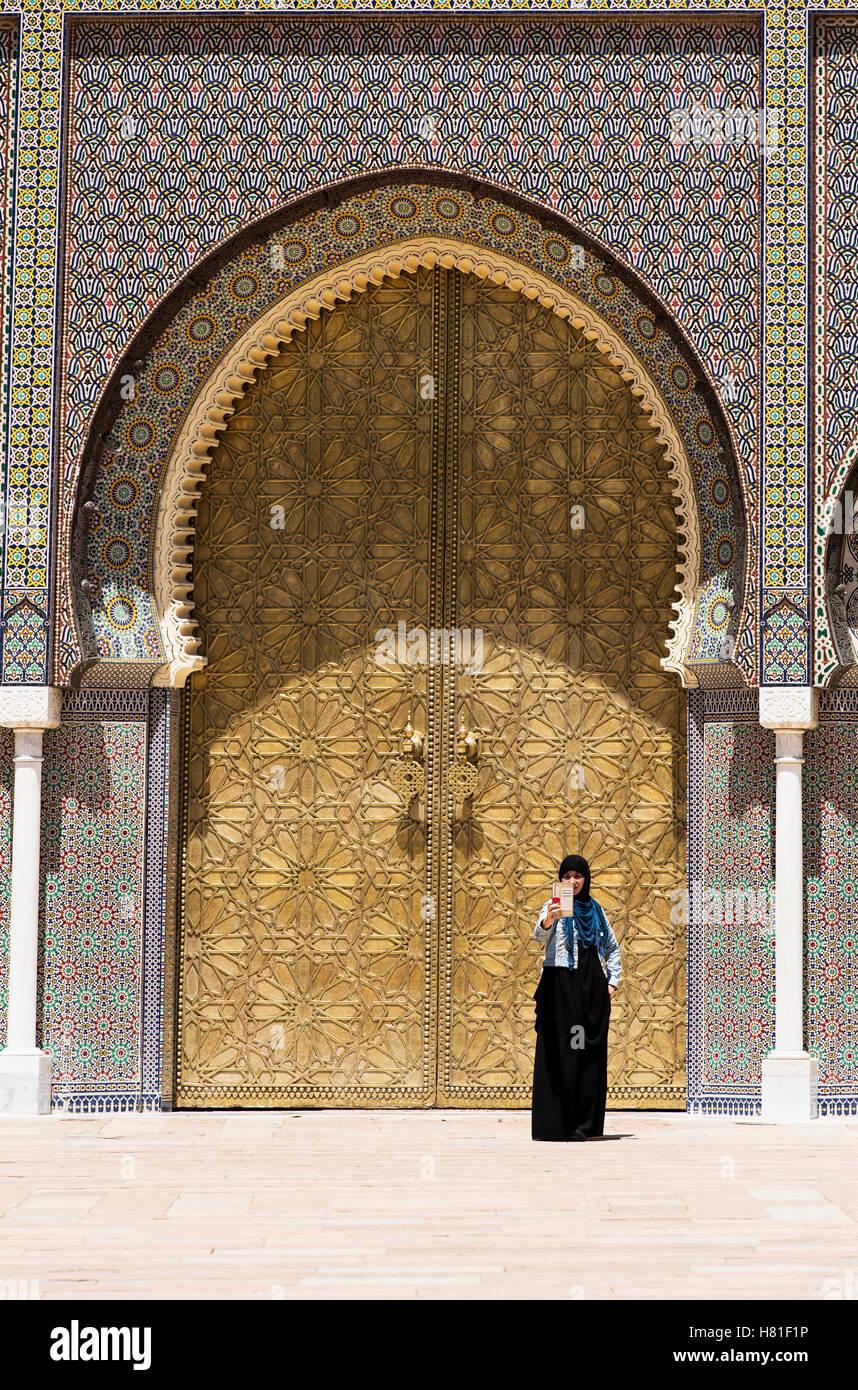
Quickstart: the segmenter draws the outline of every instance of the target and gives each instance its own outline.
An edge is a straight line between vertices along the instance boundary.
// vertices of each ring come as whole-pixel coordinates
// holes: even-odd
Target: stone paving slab
[[[214,1299],[542,1299],[546,1294],[577,1299],[823,1299],[834,1281],[847,1290],[858,1286],[858,1121],[832,1120],[786,1127],[665,1112],[607,1112],[605,1140],[579,1144],[538,1144],[531,1141],[529,1111],[326,1111],[314,1110],[0,1118],[0,1280],[38,1280],[40,1297]]]

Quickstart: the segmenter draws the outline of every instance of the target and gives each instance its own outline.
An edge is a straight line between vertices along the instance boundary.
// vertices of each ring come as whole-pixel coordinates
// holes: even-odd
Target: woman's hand
[[[609,984],[608,987],[609,993],[609,997],[612,998],[615,992],[615,986]]]
[[[570,914],[564,914],[560,907],[550,908],[543,923],[543,930],[549,930],[562,916]]]

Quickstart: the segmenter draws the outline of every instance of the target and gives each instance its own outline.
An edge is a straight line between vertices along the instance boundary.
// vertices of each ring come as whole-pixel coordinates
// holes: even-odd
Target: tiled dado
[[[39,970],[39,1045],[52,1054],[53,1105],[71,1110],[160,1109],[167,848],[169,708],[168,693],[91,691],[64,696],[61,725],[44,734]],[[6,1033],[13,734],[4,728],[0,735],[0,1038]]]
[[[767,895],[774,882],[775,737],[758,723],[758,692],[694,692],[689,696],[689,900],[697,907],[688,925],[689,955],[688,1109],[694,1113],[759,1114],[762,1058],[774,1047],[774,957],[772,901]],[[818,727],[804,735],[803,787],[805,903],[805,1046],[818,1059],[820,1114],[858,1113],[858,775],[858,691],[820,693]]]
[[[162,1086],[165,903],[171,901],[174,884],[167,862],[169,709],[167,693],[93,692],[67,698],[61,728],[45,733],[42,935],[40,967],[41,1041],[54,1055],[54,1103],[72,1109],[159,1108]],[[774,952],[766,924],[766,893],[773,880],[774,735],[759,725],[756,692],[691,692],[689,698],[689,896],[693,911],[688,926],[688,1109],[697,1113],[758,1114],[762,1057],[773,1047]],[[818,728],[804,735],[805,880],[805,1043],[819,1063],[819,1101],[821,1114],[858,1114],[858,771],[858,691],[821,694]],[[4,1025],[12,778],[12,734],[2,730],[0,741],[0,1034]],[[743,914],[736,891],[751,890]]]

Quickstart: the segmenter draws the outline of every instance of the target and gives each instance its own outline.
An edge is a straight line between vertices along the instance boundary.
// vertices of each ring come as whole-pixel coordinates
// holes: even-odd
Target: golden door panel
[[[532,1000],[543,950],[532,938],[533,921],[562,854],[576,848],[593,862],[598,890],[624,949],[624,983],[614,1006],[610,1056],[612,1095],[618,1104],[681,1105],[684,1080],[684,937],[669,924],[670,891],[684,882],[682,691],[660,668],[675,577],[674,501],[653,432],[615,370],[561,319],[510,292],[440,269],[377,288],[311,326],[280,354],[225,430],[204,491],[197,528],[196,597],[210,667],[194,680],[186,704],[186,806],[179,1103],[186,1105],[529,1105],[534,1042]],[[376,635],[398,626],[483,632],[476,668],[379,660]],[[460,721],[482,738],[474,795],[463,800],[456,734]],[[423,765],[399,757],[408,716],[426,737]],[[426,781],[410,805],[396,776],[409,770]]]
[[[323,316],[284,348],[230,421],[212,460],[196,523],[196,599],[209,667],[192,680],[186,703],[186,802],[178,1100],[183,1106],[424,1105],[435,1097],[434,935],[426,930],[426,826],[408,814],[390,779],[408,717],[426,728],[426,683],[407,666],[379,663],[376,630],[428,619],[431,402],[420,396],[418,371],[431,349],[431,282],[426,276],[372,291],[341,311]]]
[[[671,891],[685,884],[684,789],[684,693],[659,664],[669,630],[676,573],[676,533],[672,489],[652,427],[618,373],[592,345],[555,315],[509,291],[467,277],[461,284],[461,387],[458,485],[459,551],[453,603],[458,627],[483,631],[482,669],[451,671],[449,720],[463,723],[481,739],[476,790],[470,802],[446,806],[452,859],[441,947],[439,1102],[444,1105],[529,1105],[535,1040],[533,999],[543,950],[532,938],[533,922],[566,852],[587,856],[594,873],[594,888],[620,941],[624,975],[612,1009],[609,1049],[609,1099],[622,1106],[683,1106],[685,1079],[685,932],[670,923]]]

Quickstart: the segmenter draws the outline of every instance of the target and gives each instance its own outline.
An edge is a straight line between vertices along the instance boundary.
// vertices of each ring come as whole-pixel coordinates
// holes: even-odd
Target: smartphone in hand
[[[554,882],[554,895],[552,901],[552,908],[560,907],[564,916],[571,915],[574,911],[574,886],[570,883]]]

